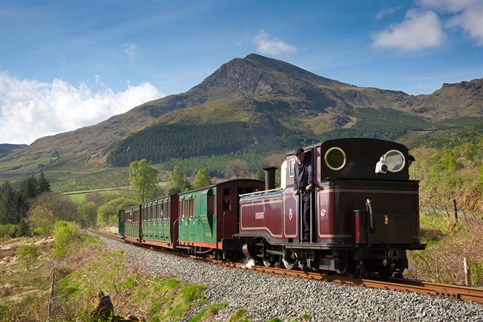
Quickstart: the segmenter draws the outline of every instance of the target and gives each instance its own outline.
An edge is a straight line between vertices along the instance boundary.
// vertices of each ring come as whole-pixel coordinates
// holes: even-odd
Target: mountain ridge
[[[72,131],[38,139],[29,146],[14,150],[0,158],[3,164],[0,168],[1,177],[11,178],[18,175],[57,167],[75,162],[86,168],[97,165],[105,167],[108,157],[131,136],[135,135],[142,138],[143,131],[151,131],[153,126],[200,126],[208,124],[239,122],[245,123],[248,129],[254,132],[252,142],[263,142],[263,136],[278,135],[287,136],[292,132],[319,140],[328,132],[337,130],[369,128],[376,126],[391,128],[391,123],[406,122],[405,128],[409,131],[421,129],[442,121],[452,122],[456,119],[472,117],[478,119],[482,117],[483,78],[454,84],[443,84],[440,89],[429,95],[412,96],[400,91],[355,86],[320,76],[283,61],[251,53],[244,58],[235,58],[221,66],[199,84],[185,92],[146,102],[122,114],[114,116],[95,125],[88,126]],[[13,165],[15,159],[20,160],[18,164]]]

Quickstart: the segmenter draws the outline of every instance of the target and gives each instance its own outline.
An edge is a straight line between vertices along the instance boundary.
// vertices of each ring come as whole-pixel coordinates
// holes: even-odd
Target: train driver
[[[308,242],[310,239],[310,192],[313,186],[312,164],[310,159],[305,157],[304,149],[298,147],[295,153],[296,161],[294,168],[295,173],[294,180],[294,195],[299,195],[300,197],[299,201],[302,205],[303,231],[303,242]]]

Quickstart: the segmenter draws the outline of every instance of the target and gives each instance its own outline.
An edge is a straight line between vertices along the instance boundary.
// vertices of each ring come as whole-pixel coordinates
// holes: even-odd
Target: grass
[[[464,262],[464,258],[467,259],[471,273],[470,281],[473,286],[483,287],[483,254],[481,244],[481,236],[483,236],[483,224],[480,218],[469,215],[461,218],[456,225],[453,219],[441,214],[434,214],[421,217],[421,230],[422,242],[427,244],[426,250],[422,251],[414,251],[408,252],[410,264],[410,268],[405,274],[406,277],[419,279],[427,281],[456,284],[465,284]]]
[[[228,305],[228,303],[217,303],[206,305],[203,291],[207,286],[195,284],[187,284],[172,277],[156,276],[149,276],[141,273],[140,267],[130,264],[123,251],[105,252],[97,239],[85,234],[74,244],[72,244],[68,256],[62,260],[56,260],[52,254],[53,246],[52,239],[42,240],[37,238],[5,240],[0,243],[3,250],[0,265],[0,295],[2,299],[0,306],[1,321],[48,321],[48,306],[52,274],[55,268],[55,285],[51,321],[91,321],[91,315],[98,303],[98,295],[100,291],[109,296],[114,306],[116,315],[126,316],[128,312],[149,321],[178,321],[189,318],[189,321],[210,321]],[[38,255],[36,261],[29,261],[30,269],[25,262],[15,258],[16,249],[30,249],[33,244],[38,245],[36,252],[28,251],[27,254]],[[232,321],[242,321],[237,317]]]

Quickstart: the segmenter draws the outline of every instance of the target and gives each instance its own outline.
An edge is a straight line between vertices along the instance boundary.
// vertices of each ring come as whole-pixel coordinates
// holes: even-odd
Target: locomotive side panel
[[[354,238],[353,233],[352,226],[353,219],[350,223],[350,218],[346,215],[349,210],[345,208],[349,207],[352,210],[352,205],[340,205],[340,194],[332,188],[325,187],[321,187],[317,194],[318,208],[316,212],[317,220],[316,219],[318,229],[317,233],[318,241],[325,244],[335,245],[336,244],[347,244],[352,243]]]
[[[298,201],[293,194],[293,189],[285,189],[283,192],[283,221],[284,237],[287,238],[297,239],[299,237],[300,217],[298,206]]]
[[[240,200],[240,234],[246,236],[253,235],[264,236],[269,240],[278,240],[282,239],[283,235],[282,197],[282,191],[276,192],[268,192],[264,194],[255,194]]]

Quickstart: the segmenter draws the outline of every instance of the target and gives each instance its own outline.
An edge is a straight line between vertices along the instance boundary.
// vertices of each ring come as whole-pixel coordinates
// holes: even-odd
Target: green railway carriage
[[[240,180],[231,180],[219,183],[208,187],[179,194],[179,245],[176,247],[199,250],[208,249],[221,249],[221,243],[224,238],[228,238],[238,232],[239,212],[238,199],[239,201],[239,195],[264,189],[264,182],[259,180],[245,179]]]
[[[142,242],[146,244],[173,248],[178,238],[178,195],[172,195],[166,197],[160,198],[142,205],[142,221],[141,228]]]
[[[140,216],[142,210],[140,205],[135,206],[131,206],[124,209],[119,210],[118,217],[118,224],[119,230],[118,234],[123,237],[126,241],[133,242],[140,242],[140,237],[139,239],[141,229],[141,225]]]

